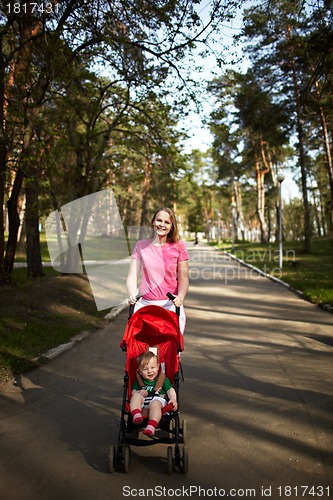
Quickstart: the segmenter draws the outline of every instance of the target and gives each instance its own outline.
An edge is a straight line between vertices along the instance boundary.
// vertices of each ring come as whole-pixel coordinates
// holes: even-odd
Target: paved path
[[[118,346],[126,323],[126,312],[121,313],[107,328],[94,333],[71,350],[39,369],[20,378],[18,387],[0,393],[0,499],[5,500],[34,500],[39,498],[49,500],[119,500],[127,497],[154,498],[239,498],[308,499],[333,497],[333,363],[333,316],[300,298],[281,285],[260,276],[208,247],[192,247],[191,252],[191,287],[187,302],[187,322],[185,351],[182,357],[185,381],[181,386],[181,409],[188,426],[189,473],[185,476],[176,473],[171,476],[166,475],[166,445],[132,449],[131,472],[126,474],[108,472],[108,455],[110,444],[116,443],[121,401],[124,356]]]

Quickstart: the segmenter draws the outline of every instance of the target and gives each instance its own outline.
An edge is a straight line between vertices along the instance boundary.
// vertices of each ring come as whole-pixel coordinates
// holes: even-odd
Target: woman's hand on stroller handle
[[[171,294],[173,293],[168,292],[166,295],[174,304],[176,308],[176,313],[179,318],[180,314],[180,308],[183,304],[183,300],[180,296],[176,295]],[[141,293],[136,295],[130,295],[129,300],[128,298],[129,310],[129,318],[133,315],[135,307],[135,303],[142,297]]]
[[[183,305],[183,300],[178,295],[174,295],[169,292],[168,291],[167,296],[172,302],[173,302],[176,307],[179,307]]]
[[[130,305],[134,305],[141,297],[141,295],[139,294],[135,295],[131,295],[128,300],[128,304]]]
[[[129,308],[129,318],[133,315],[134,311],[134,307],[136,302],[140,299],[142,295],[140,294],[138,294],[134,296],[132,294],[128,300]]]

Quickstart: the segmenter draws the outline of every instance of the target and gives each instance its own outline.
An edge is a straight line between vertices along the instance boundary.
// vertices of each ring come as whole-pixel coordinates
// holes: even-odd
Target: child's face
[[[154,380],[158,375],[159,365],[157,361],[157,358],[153,357],[155,358],[151,358],[149,362],[144,366],[140,366],[139,371],[143,378],[147,380]]]

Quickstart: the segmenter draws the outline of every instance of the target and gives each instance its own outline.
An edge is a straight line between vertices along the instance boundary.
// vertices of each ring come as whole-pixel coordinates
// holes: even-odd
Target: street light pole
[[[217,241],[218,239],[218,245],[220,244],[221,240],[221,213],[219,212],[217,213],[218,221],[218,236]]]
[[[231,203],[231,207],[232,223],[232,253],[234,252],[235,236],[235,212],[236,204],[234,201]]]
[[[277,176],[277,180],[279,184],[279,267],[281,271],[283,263],[282,240],[282,182],[284,181],[285,177],[283,173],[279,173]]]

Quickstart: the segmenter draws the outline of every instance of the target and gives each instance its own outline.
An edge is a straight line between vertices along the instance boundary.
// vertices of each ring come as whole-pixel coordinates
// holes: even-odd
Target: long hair
[[[157,210],[153,216],[151,221],[151,225],[153,225],[158,213],[162,211],[166,212],[169,214],[171,223],[171,228],[167,236],[167,242],[174,243],[178,242],[179,240],[179,235],[177,223],[175,215],[172,209],[171,209],[167,207],[162,207]]]

